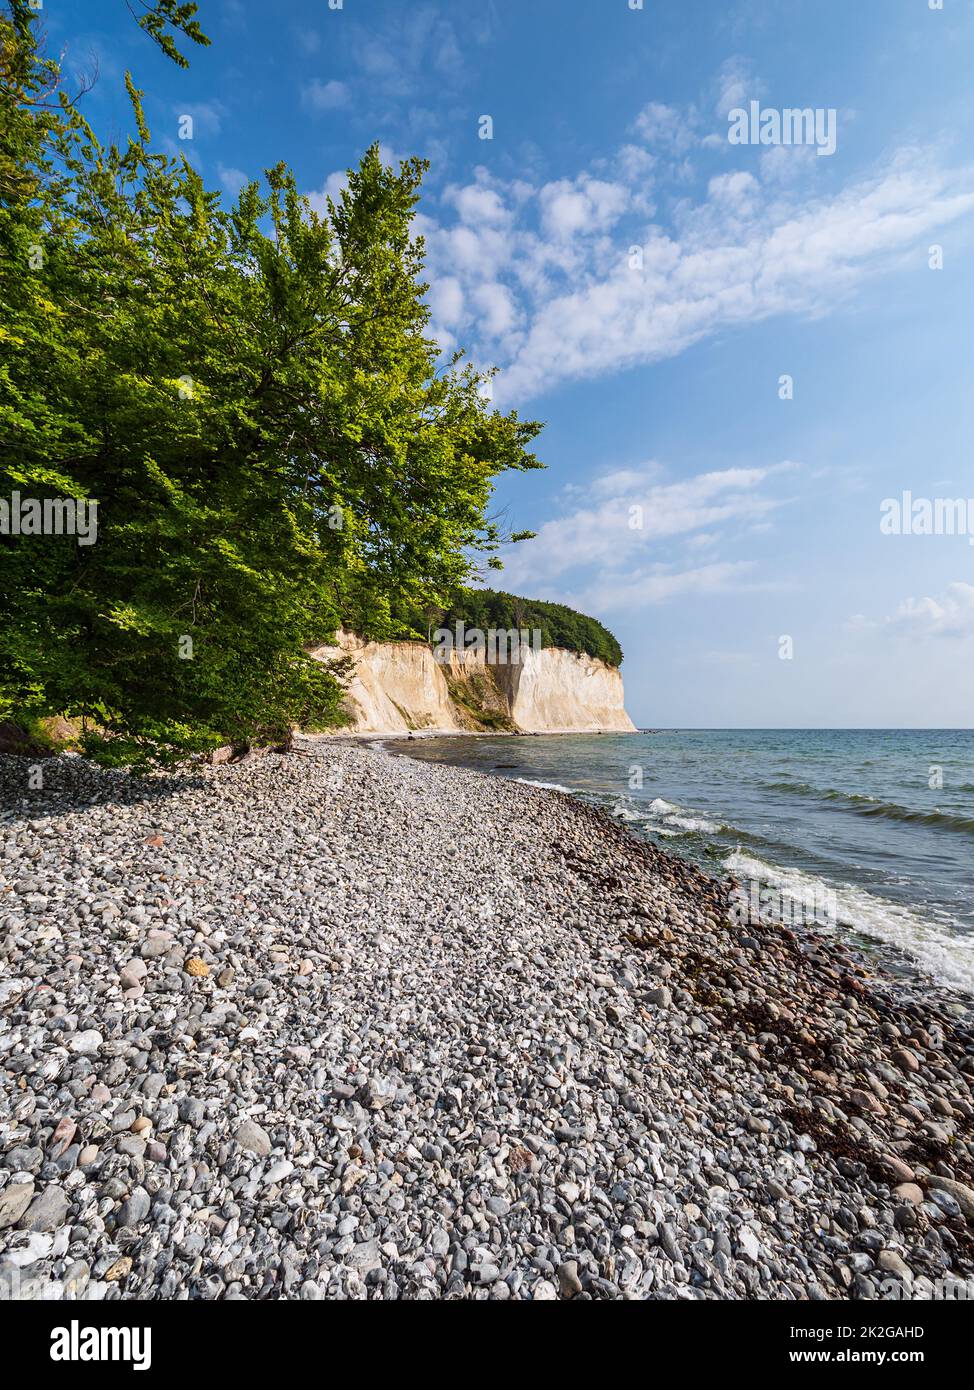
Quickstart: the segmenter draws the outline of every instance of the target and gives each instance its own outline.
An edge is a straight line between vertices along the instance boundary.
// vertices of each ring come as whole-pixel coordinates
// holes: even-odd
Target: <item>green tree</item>
[[[198,11],[197,3],[184,3],[180,0],[125,0],[140,28],[147,33],[169,58],[181,67],[188,67],[188,60],[178,47],[176,35],[181,34],[198,45],[209,46],[210,40],[202,31],[195,17]]]
[[[528,447],[540,426],[488,408],[479,376],[456,358],[444,372],[427,329],[422,243],[411,229],[424,164],[413,159],[387,169],[373,147],[326,216],[315,215],[283,164],[225,208],[186,161],[153,152],[137,89],[128,79],[136,133],[124,148],[103,144],[66,95],[52,101],[58,69],[36,53],[33,30],[17,2],[0,22],[2,64],[0,264],[0,495],[97,501],[97,543],[80,547],[73,536],[0,536],[0,575],[5,611],[0,640],[0,716],[25,722],[52,713],[84,718],[86,751],[105,763],[168,763],[221,742],[280,737],[293,723],[328,723],[341,696],[333,676],[304,652],[343,620],[379,629],[405,608],[441,605],[505,539],[487,513],[494,479],[503,470],[539,467]],[[190,21],[192,6],[157,5],[157,18]]]
[[[440,613],[436,626],[451,628],[460,620],[468,628],[504,630],[515,629],[540,630],[542,647],[558,647],[595,657],[617,667],[622,664],[623,652],[616,637],[598,621],[560,604],[528,599],[489,589],[458,589]]]

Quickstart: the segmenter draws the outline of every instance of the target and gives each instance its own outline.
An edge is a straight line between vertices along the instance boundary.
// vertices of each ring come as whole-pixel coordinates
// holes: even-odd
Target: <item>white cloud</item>
[[[311,55],[316,54],[320,48],[320,36],[316,30],[300,27],[295,30],[295,37],[300,48],[305,52]]]
[[[843,629],[853,635],[865,634],[875,630],[878,624],[863,614],[858,613],[849,617],[843,624]]]
[[[617,152],[616,163],[621,176],[632,186],[640,186],[645,190],[651,186],[653,173],[658,163],[657,157],[644,148],[634,144],[626,144]]]
[[[588,490],[591,496],[597,498],[627,497],[640,494],[655,481],[662,478],[664,471],[661,465],[653,460],[634,468],[625,468],[602,474],[593,479],[589,485]],[[573,491],[579,494],[583,489],[573,484]]]
[[[751,99],[757,98],[764,86],[756,80],[746,59],[739,57],[732,57],[723,63],[718,81],[715,109],[718,116],[725,120],[730,111],[743,106]]]
[[[695,578],[682,577],[659,559],[663,543],[678,538],[686,541],[699,533],[701,545],[717,545],[717,528],[732,533],[769,517],[783,502],[761,488],[779,475],[793,472],[797,465],[786,463],[760,468],[734,468],[698,475],[679,482],[661,482],[659,465],[651,463],[641,468],[617,470],[597,478],[585,491],[573,490],[574,511],[543,523],[535,539],[513,546],[505,557],[505,584],[517,591],[534,591],[553,584],[569,571],[590,574],[585,582],[588,595],[625,594],[634,602],[657,602],[675,592],[713,590],[715,585],[743,573],[742,562],[716,562],[684,574]],[[595,607],[606,605],[601,597]]]
[[[843,625],[845,630],[854,635],[864,636],[872,634],[885,639],[900,637],[920,639],[935,638],[961,639],[974,638],[974,586],[964,581],[957,581],[947,585],[941,596],[908,597],[900,603],[894,614],[878,619],[859,613],[848,618]]]
[[[359,24],[351,32],[352,59],[372,90],[380,83],[383,100],[405,99],[427,92],[433,74],[438,85],[455,90],[467,75],[468,67],[458,33],[452,21],[431,4],[395,6],[382,26]],[[464,17],[462,35],[465,44],[482,44],[490,36],[489,14],[472,12]]]
[[[349,89],[343,82],[332,80],[323,83],[320,79],[315,78],[309,83],[304,85],[301,93],[302,105],[308,110],[315,112],[332,110],[346,105],[349,99]]]
[[[495,226],[509,223],[512,215],[499,193],[487,184],[485,173],[478,171],[479,176],[483,181],[467,186],[451,186],[444,192],[443,201],[456,207],[461,223],[474,226]]]
[[[217,172],[221,183],[226,192],[235,198],[249,180],[246,174],[237,168],[229,167],[219,164]]]
[[[192,118],[192,138],[215,136],[220,134],[223,119],[226,114],[226,107],[218,99],[210,102],[192,103],[176,105],[172,108],[179,122],[187,115]],[[190,145],[190,141],[180,136],[179,145]]]
[[[814,170],[819,163],[817,149],[814,145],[770,146],[760,155],[760,167],[761,177],[764,182],[784,184],[791,183]]]
[[[901,604],[891,622],[896,629],[920,637],[974,638],[974,585],[959,581],[948,585],[942,597],[908,598]]]
[[[708,185],[708,197],[714,203],[740,213],[749,210],[760,190],[757,180],[748,171],[736,171],[726,173],[712,178]]]
[[[478,286],[474,293],[474,300],[480,311],[481,321],[487,334],[494,338],[508,333],[514,326],[517,318],[517,311],[513,297],[508,288],[499,282],[494,281]]]
[[[438,280],[432,285],[429,296],[430,305],[435,323],[451,330],[459,323],[464,307],[464,293],[459,281],[455,277],[449,276]]]
[[[864,280],[924,254],[928,235],[974,210],[974,171],[945,169],[928,148],[902,151],[877,171],[827,196],[802,190],[806,180],[821,179],[815,159],[766,160],[750,152],[751,167],[716,173],[696,199],[684,193],[669,204],[666,224],[658,217],[648,195],[660,172],[656,158],[630,142],[590,171],[533,186],[522,179],[507,182],[480,168],[468,185],[450,185],[443,195],[446,217],[431,216],[428,203],[416,226],[426,237],[430,278],[453,277],[463,291],[464,310],[452,327],[476,361],[502,368],[494,389],[499,405],[518,403],[558,384],[671,358],[710,335],[780,314],[823,314],[852,294]],[[671,108],[650,104],[637,121],[643,132],[673,139],[681,129]],[[722,100],[729,99],[745,80],[739,67],[725,70]],[[664,172],[679,185],[679,172],[670,160]]]
[[[646,144],[656,150],[672,154],[683,154],[696,143],[697,137],[695,133],[696,115],[692,110],[683,110],[652,101],[638,115],[633,125],[633,132]]]
[[[592,178],[586,174],[575,180],[561,180],[547,184],[540,190],[539,201],[542,228],[547,235],[558,241],[582,234],[594,234],[608,229],[616,222],[625,210],[629,200],[629,190],[620,184]]]
[[[310,192],[306,195],[313,209],[321,216],[326,216],[328,212],[327,201],[329,197],[335,202],[339,201],[342,190],[347,186],[348,180],[347,170],[339,170],[331,173],[325,180],[320,190]]]
[[[567,594],[564,601],[579,610],[598,613],[625,612],[690,594],[708,595],[741,590],[754,567],[752,560],[716,563],[689,570],[675,571],[662,568],[620,576],[604,576],[580,591]]]
[[[888,268],[935,229],[974,209],[974,176],[955,177],[915,157],[837,195],[804,205],[779,198],[771,201],[749,173],[725,175],[711,182],[708,200],[683,209],[678,233],[651,224],[642,231],[643,266],[633,269],[622,245],[596,245],[581,266],[569,267],[571,284],[538,283],[529,329],[498,381],[498,394],[508,399],[533,395],[561,380],[586,377],[671,357],[718,330],[784,313],[824,312],[867,277]],[[542,265],[545,254],[527,236],[518,246],[528,265]]]

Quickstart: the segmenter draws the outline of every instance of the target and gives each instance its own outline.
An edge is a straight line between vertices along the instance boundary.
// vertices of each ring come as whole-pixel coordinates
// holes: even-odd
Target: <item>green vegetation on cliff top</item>
[[[540,630],[542,647],[556,647],[597,658],[617,668],[623,662],[623,652],[616,637],[599,621],[557,603],[522,598],[499,590],[460,589],[445,606],[425,608],[401,614],[399,623],[374,624],[363,614],[347,616],[347,625],[364,635],[378,641],[392,636],[428,640],[437,628],[455,629],[456,622],[462,622],[467,630],[478,629],[484,632],[515,629]]]

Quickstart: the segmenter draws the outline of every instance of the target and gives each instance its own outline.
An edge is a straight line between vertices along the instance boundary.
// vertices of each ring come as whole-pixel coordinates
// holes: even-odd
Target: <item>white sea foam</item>
[[[726,828],[720,824],[688,812],[683,808],[660,798],[655,798],[645,809],[624,807],[616,808],[615,814],[626,820],[653,824],[656,833],[672,837],[684,833],[699,833],[710,834],[717,833]]]
[[[671,814],[665,818],[666,824],[688,833],[717,833],[723,828],[720,824],[698,817]]]
[[[724,860],[724,867],[737,878],[746,878],[770,885],[797,904],[811,906],[822,901],[823,894],[831,894],[839,925],[892,944],[911,958],[927,973],[944,983],[974,994],[974,938],[962,934],[952,935],[910,909],[877,897],[861,888],[849,885],[833,887],[817,877],[796,869],[778,867],[738,850]]]
[[[542,789],[552,790],[567,794],[572,794],[572,789],[560,784],[535,780],[528,778],[519,777],[515,779],[518,783]]]

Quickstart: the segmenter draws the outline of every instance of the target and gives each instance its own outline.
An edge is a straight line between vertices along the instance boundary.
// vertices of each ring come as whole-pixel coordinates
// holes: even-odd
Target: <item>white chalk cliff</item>
[[[413,642],[371,642],[339,630],[335,644],[311,649],[314,659],[328,661],[344,656],[351,660],[351,670],[345,678],[347,730],[360,733],[507,731],[530,733],[633,732],[635,727],[624,708],[624,689],[620,671],[598,659],[558,648],[521,650],[519,662],[490,664],[471,652],[455,652],[449,664],[438,663],[429,645]]]

